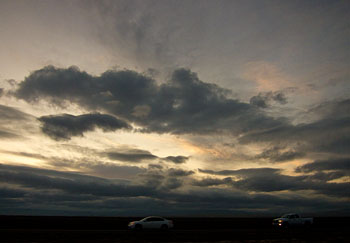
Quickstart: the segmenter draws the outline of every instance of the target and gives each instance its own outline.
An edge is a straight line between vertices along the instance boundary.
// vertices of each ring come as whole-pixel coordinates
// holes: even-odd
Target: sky
[[[350,216],[350,1],[275,1],[271,0],[201,1],[140,0],[116,1],[2,0],[0,7],[0,214],[33,215],[136,216],[158,215],[169,216],[276,216],[290,212],[318,216]]]

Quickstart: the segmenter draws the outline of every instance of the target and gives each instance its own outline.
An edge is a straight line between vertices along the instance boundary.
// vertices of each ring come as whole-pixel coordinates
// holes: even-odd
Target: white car
[[[161,217],[155,216],[150,216],[137,221],[133,221],[128,224],[128,228],[131,229],[139,230],[144,229],[159,229],[166,230],[172,228],[173,228],[173,221]]]

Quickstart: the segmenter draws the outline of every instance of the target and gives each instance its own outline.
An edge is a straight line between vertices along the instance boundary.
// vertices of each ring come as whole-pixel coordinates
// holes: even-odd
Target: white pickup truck
[[[290,213],[288,214],[283,215],[279,218],[273,219],[272,225],[278,227],[301,226],[311,226],[313,223],[313,218],[301,218],[298,214],[294,213]]]

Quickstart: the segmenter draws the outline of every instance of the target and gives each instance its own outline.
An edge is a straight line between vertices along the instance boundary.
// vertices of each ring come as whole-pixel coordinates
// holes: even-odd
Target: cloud
[[[8,122],[15,121],[22,121],[31,119],[33,116],[21,111],[18,109],[13,107],[2,105],[0,103],[0,123],[2,123],[7,124]]]
[[[293,150],[286,150],[276,146],[273,147],[268,149],[264,151],[260,154],[255,157],[256,158],[260,159],[260,158],[264,159],[268,159],[269,161],[276,162],[283,162],[288,161],[299,158],[303,157],[306,154],[303,152],[301,152]]]
[[[336,159],[320,160],[305,164],[296,168],[295,171],[298,172],[306,172],[306,173],[310,172],[319,171],[338,170],[348,173],[350,173],[350,158],[339,158],[341,159]]]
[[[246,169],[221,171],[203,170],[199,169],[199,172],[214,175],[223,175],[225,176],[230,175],[235,177],[227,177],[223,179],[219,178],[211,177],[200,180],[195,180],[193,184],[201,187],[223,185],[246,191],[261,192],[268,192],[287,191],[285,190],[294,191],[311,190],[318,194],[330,195],[347,198],[350,194],[348,187],[350,183],[345,182],[343,183],[333,183],[327,182],[333,179],[341,178],[344,173],[320,174],[310,175],[292,176],[281,174],[281,169],[267,168],[250,168]]]
[[[189,177],[195,173],[194,171],[190,171],[181,169],[169,168],[171,169],[165,169],[153,166],[147,171],[143,173],[139,174],[140,180],[139,184],[144,184],[149,186],[153,188],[157,188],[162,191],[174,190],[183,186],[187,180],[187,177]]]
[[[326,119],[330,117],[334,117],[341,118],[348,117],[350,112],[350,99],[345,99],[341,100],[337,99],[338,100],[328,101],[324,102],[315,106],[308,110],[308,114],[316,117],[319,119]]]
[[[176,164],[181,164],[186,162],[189,158],[190,157],[182,156],[168,156],[163,159],[166,161],[172,162]]]
[[[153,160],[158,159],[158,157],[150,153],[149,151],[137,149],[121,149],[121,151],[111,151],[106,153],[107,156],[111,159],[120,161],[131,162],[139,162],[147,160]]]
[[[92,176],[81,175],[76,173],[63,172],[51,170],[38,169],[27,167],[4,165],[0,165],[1,182],[4,183],[15,184],[23,186],[26,188],[46,189],[55,190],[61,190],[66,192],[99,196],[146,196],[154,193],[152,188],[147,188],[141,185],[127,185],[114,183],[110,180]]]
[[[341,112],[336,107],[340,106],[345,111],[350,108],[350,103],[348,99],[347,100],[333,101],[331,106],[329,103],[327,106],[317,108],[319,119],[305,123],[295,125],[286,123],[278,127],[274,127],[267,130],[248,133],[240,137],[239,140],[241,144],[256,143],[260,143],[277,144],[281,147],[293,147],[292,151],[296,152],[298,156],[308,152],[324,152],[336,154],[349,154],[348,148],[350,145],[350,116],[345,112]]]
[[[226,215],[233,212],[231,208],[235,208],[234,215],[240,214],[253,214],[262,209],[267,213],[276,213],[296,209],[320,213],[335,212],[350,213],[348,209],[348,202],[337,199],[328,200],[325,196],[301,196],[289,193],[275,195],[257,192],[251,195],[245,190],[234,190],[230,188],[207,188],[199,187],[178,191],[173,189],[179,188],[185,181],[174,177],[165,179],[161,175],[153,174],[153,180],[160,179],[162,185],[153,187],[149,184],[137,184],[125,183],[121,184],[117,181],[75,173],[41,169],[21,166],[13,166],[0,164],[0,190],[1,196],[0,203],[3,213],[44,214],[63,214],[78,215],[82,214],[97,215],[109,215],[113,213],[130,216],[130,212],[134,212],[137,216],[145,214],[161,213],[165,214],[170,212],[174,215],[189,215],[204,214]],[[342,185],[345,194],[347,185]],[[334,190],[334,186],[327,189]]]
[[[271,102],[273,101],[282,105],[287,104],[287,99],[285,96],[284,92],[280,91],[274,91],[276,92],[269,91],[271,92],[260,93],[256,96],[251,97],[250,101],[250,105],[251,104],[260,108],[265,108],[269,107]]]
[[[105,161],[101,159],[99,151],[88,151],[88,148],[78,147],[77,150],[83,156],[79,158],[70,158],[68,159],[64,157],[46,156],[39,154],[35,153],[17,152],[2,150],[0,150],[1,153],[9,154],[22,157],[28,158],[39,159],[52,166],[58,169],[63,170],[77,170],[87,174],[97,176],[101,176],[105,178],[118,179],[129,179],[134,177],[141,173],[145,173],[146,169],[141,167],[117,164],[113,162]]]
[[[194,180],[193,183],[194,186],[206,187],[215,186],[223,185],[227,185],[232,183],[232,179],[231,177],[227,177],[223,179],[217,178],[208,177],[200,180]]]
[[[198,169],[199,172],[214,175],[225,175],[223,176],[231,175],[243,177],[258,175],[267,175],[279,172],[280,170],[281,169],[271,168],[249,168],[249,169],[229,170],[224,170],[218,171],[208,170]]]
[[[103,153],[103,155],[105,155],[109,158],[113,160],[138,163],[144,161],[150,161],[155,160],[174,163],[177,164],[181,164],[186,162],[189,158],[185,156],[168,156],[163,158],[155,155],[148,151],[140,149],[130,148],[126,147],[122,147],[115,150],[113,150]]]
[[[268,117],[253,105],[227,98],[228,91],[214,84],[201,81],[196,74],[187,69],[178,69],[173,72],[169,81],[158,85],[153,79],[130,70],[116,71],[107,71],[96,77],[90,75],[74,67],[64,69],[48,66],[32,73],[21,82],[18,89],[13,94],[18,98],[33,102],[44,99],[54,104],[62,106],[68,102],[72,102],[90,110],[101,110],[141,126],[140,131],[147,132],[182,134],[188,133],[193,134],[202,134],[227,131],[234,134],[239,134],[243,132],[267,129],[283,125],[286,119]]]
[[[20,138],[21,136],[15,133],[11,132],[8,131],[8,129],[4,129],[0,128],[0,138],[5,139],[7,139]]]
[[[328,173],[322,172],[317,172],[314,174],[309,176],[309,177],[311,180],[326,181],[330,181],[344,177],[349,175],[349,172],[347,171],[335,171],[333,172],[326,172]]]
[[[170,170],[169,168],[168,174],[169,176],[178,177],[182,177],[191,175],[195,173],[194,171],[187,171],[180,169],[175,169],[171,168]]]
[[[131,127],[127,123],[112,116],[104,114],[96,113],[94,114],[87,114],[76,116],[67,114],[57,115],[43,116],[38,119],[43,125],[41,129],[44,133],[50,137],[55,140],[68,140],[74,136],[83,136],[84,133],[88,131],[93,131],[96,127],[101,128],[105,132],[110,131],[114,131],[118,129],[130,129]]]

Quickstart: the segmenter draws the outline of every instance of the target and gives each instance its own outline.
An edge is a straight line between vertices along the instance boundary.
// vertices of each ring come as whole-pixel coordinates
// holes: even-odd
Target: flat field
[[[350,218],[343,217],[337,218],[314,218],[314,225],[310,228],[301,228],[275,229],[271,226],[272,218],[210,218],[200,217],[196,218],[178,217],[168,217],[174,221],[175,228],[167,231],[149,230],[143,230],[139,232],[135,232],[127,229],[128,222],[139,219],[130,217],[82,217],[42,216],[0,216],[0,242],[41,242],[51,243],[56,242],[100,242],[104,243],[109,242],[220,242],[224,243],[233,242],[299,242],[350,242]]]

